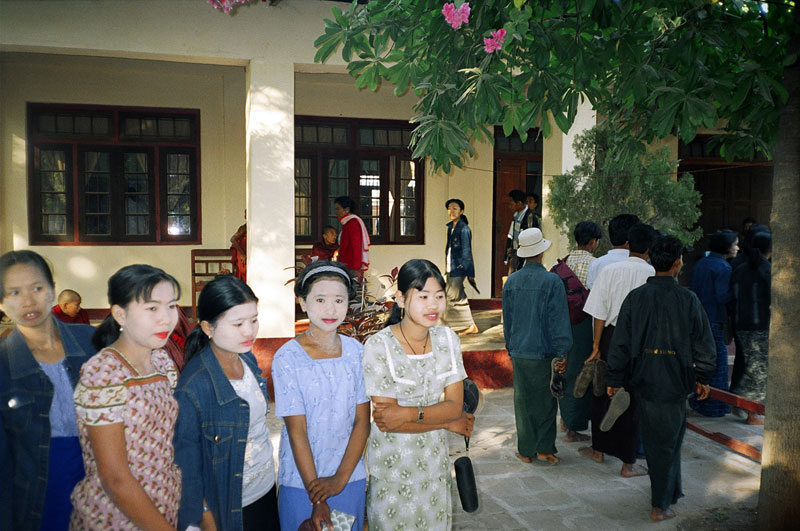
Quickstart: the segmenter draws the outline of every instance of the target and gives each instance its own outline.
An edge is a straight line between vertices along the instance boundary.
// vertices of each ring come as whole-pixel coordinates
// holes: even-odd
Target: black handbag
[[[479,505],[476,482],[472,463],[469,457],[469,437],[465,436],[466,450],[467,455],[460,457],[454,462],[454,466],[456,475],[456,483],[462,507],[464,511],[470,513],[476,511]],[[464,379],[464,404],[463,408],[466,413],[474,413],[478,406],[480,393],[477,387],[470,379]]]

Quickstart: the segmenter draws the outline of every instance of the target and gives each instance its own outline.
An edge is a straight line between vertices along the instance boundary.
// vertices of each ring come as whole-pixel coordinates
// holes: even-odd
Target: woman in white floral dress
[[[462,412],[463,394],[462,380],[466,378],[461,355],[459,339],[453,331],[436,324],[446,307],[445,282],[437,267],[427,260],[415,259],[405,263],[399,272],[397,300],[386,328],[369,338],[365,345],[363,359],[366,393],[371,397],[373,406],[373,423],[367,446],[367,460],[370,476],[367,498],[367,514],[369,530],[449,530],[452,524],[451,475],[446,430],[469,436],[475,417]]]

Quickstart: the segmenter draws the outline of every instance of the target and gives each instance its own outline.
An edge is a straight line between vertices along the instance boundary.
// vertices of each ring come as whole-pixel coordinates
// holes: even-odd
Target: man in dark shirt
[[[699,400],[705,400],[709,393],[709,383],[715,371],[716,357],[714,341],[708,319],[698,298],[694,293],[678,285],[676,278],[682,266],[682,244],[676,237],[662,236],[651,247],[649,255],[657,276],[649,278],[646,283],[629,294],[621,307],[609,354],[606,378],[608,395],[613,396],[622,386],[639,398],[641,434],[651,481],[651,519],[656,521],[674,517],[675,513],[668,508],[681,497],[680,451],[686,428],[686,398],[693,390]]]

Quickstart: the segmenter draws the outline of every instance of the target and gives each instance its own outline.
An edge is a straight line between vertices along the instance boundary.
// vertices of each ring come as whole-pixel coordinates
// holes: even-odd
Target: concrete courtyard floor
[[[658,523],[649,521],[650,501],[650,485],[648,476],[627,479],[620,476],[621,462],[613,457],[599,464],[579,455],[578,448],[590,443],[564,443],[562,431],[557,434],[558,455],[563,461],[554,467],[525,464],[516,459],[516,433],[513,408],[513,389],[482,390],[482,402],[477,413],[469,454],[473,462],[479,494],[479,509],[473,513],[463,512],[453,481],[454,530],[555,530],[678,529],[683,522],[686,529],[710,529],[696,523],[704,518],[722,524],[722,529],[731,529],[724,519],[741,517],[742,510],[755,510],[760,482],[760,464],[729,450],[720,444],[687,430],[682,451],[682,472],[684,497],[672,508],[679,515],[674,519]],[[481,333],[462,338],[462,351],[476,351],[505,349],[499,310],[483,310],[472,312]],[[713,432],[721,432],[760,448],[762,443],[763,426],[749,426],[732,414],[718,419],[693,417],[694,422]],[[452,461],[465,454],[464,438],[450,433],[450,448]],[[269,420],[276,461],[282,421],[270,415]],[[645,459],[640,459],[639,464],[646,466]]]
[[[621,464],[615,457],[599,464],[579,455],[577,449],[588,443],[564,443],[562,431],[557,434],[557,446],[562,462],[555,466],[526,465],[515,458],[516,434],[513,409],[513,389],[482,391],[482,403],[477,413],[469,454],[473,462],[479,494],[479,509],[472,514],[462,511],[454,481],[453,488],[454,530],[556,530],[677,529],[681,522],[708,514],[708,510],[715,509],[714,518],[723,520],[727,510],[755,509],[760,481],[760,464],[691,431],[687,431],[682,452],[683,489],[685,496],[673,507],[678,517],[658,524],[649,520],[650,486],[648,476],[626,479],[619,475]],[[758,447],[762,444],[762,427],[746,425],[741,419],[730,415],[717,419],[693,417],[693,421],[712,431],[720,431]],[[280,432],[284,423],[270,414],[268,420],[277,463]],[[464,455],[464,438],[450,433],[451,460]],[[640,459],[639,464],[646,466],[645,459]]]

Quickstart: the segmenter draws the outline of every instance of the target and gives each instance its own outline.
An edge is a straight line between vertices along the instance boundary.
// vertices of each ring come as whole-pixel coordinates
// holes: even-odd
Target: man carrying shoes
[[[506,347],[512,359],[514,392],[514,405],[518,442],[517,458],[526,463],[536,462],[553,465],[561,461],[555,454],[557,402],[555,395],[563,392],[563,381],[558,376],[566,370],[566,354],[573,345],[565,287],[559,276],[546,270],[542,264],[543,253],[552,245],[537,227],[521,231],[517,254],[523,266],[508,278],[503,291],[503,325]]]
[[[699,400],[707,399],[709,391],[708,383],[714,374],[716,362],[716,350],[708,319],[698,298],[693,292],[678,285],[676,278],[682,266],[682,244],[676,237],[662,236],[650,248],[649,257],[657,275],[648,279],[645,285],[633,290],[624,301],[619,314],[609,353],[606,377],[608,397],[614,397],[623,386],[638,399],[642,440],[645,450],[651,483],[651,520],[658,521],[674,517],[675,513],[668,508],[683,495],[681,488],[680,453],[686,427],[686,397],[694,390]]]

